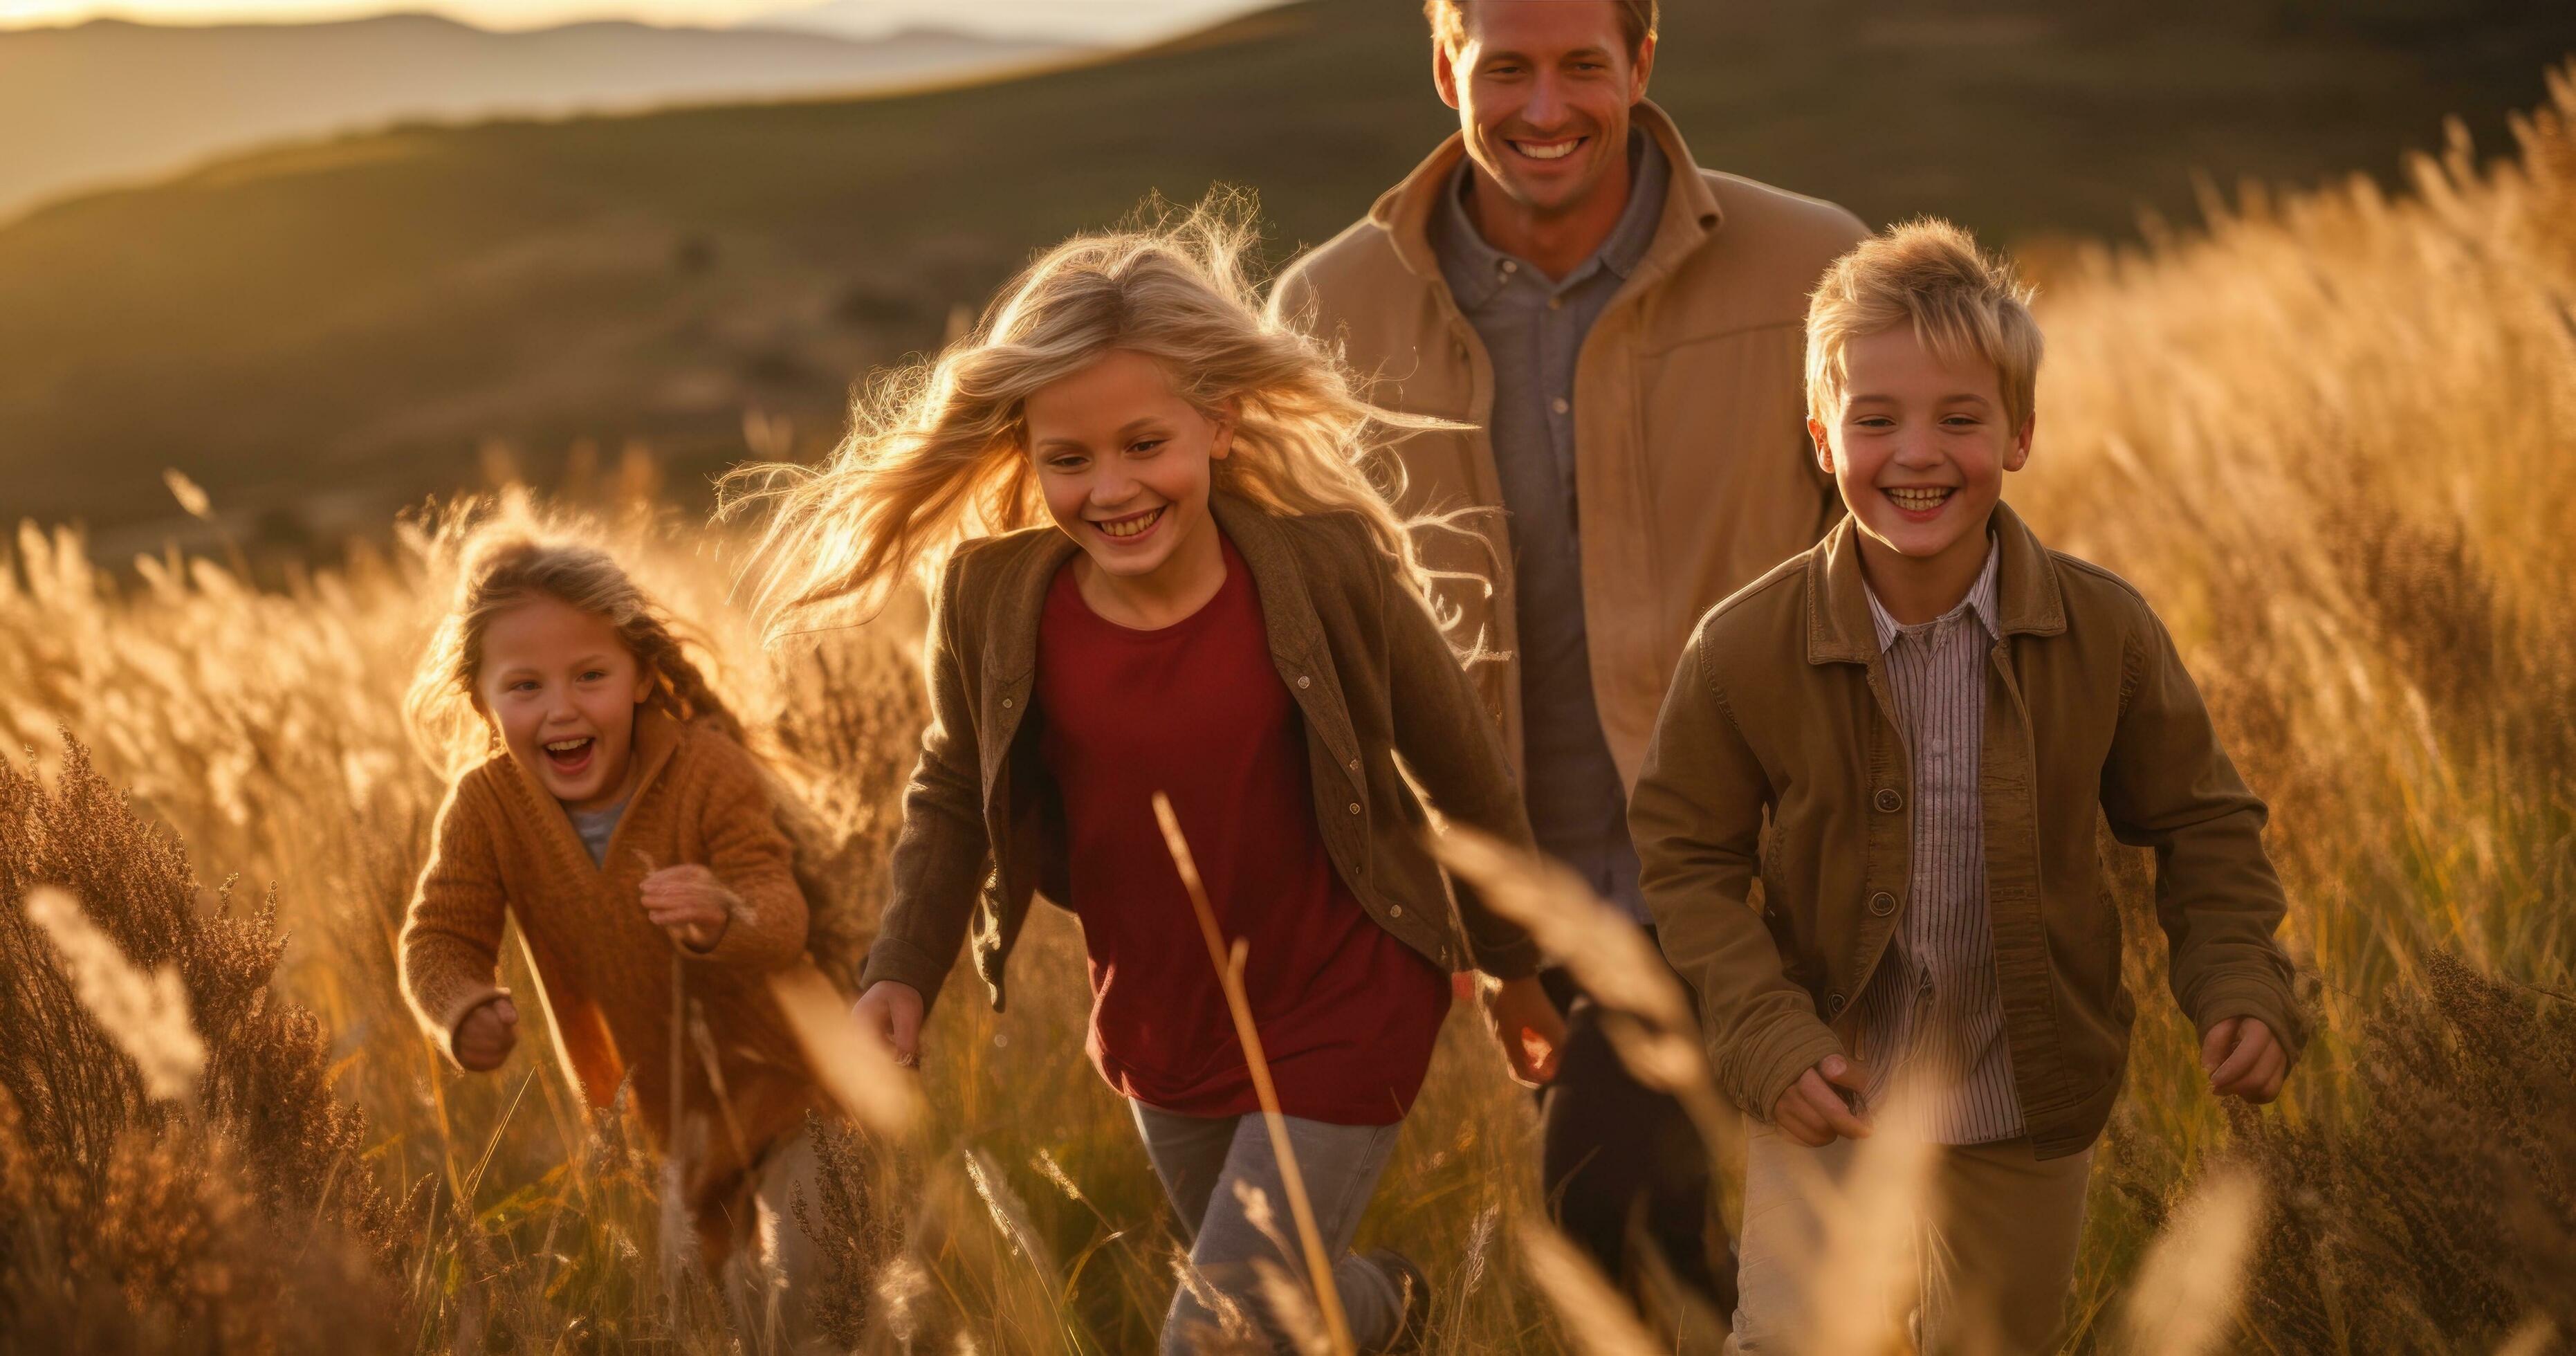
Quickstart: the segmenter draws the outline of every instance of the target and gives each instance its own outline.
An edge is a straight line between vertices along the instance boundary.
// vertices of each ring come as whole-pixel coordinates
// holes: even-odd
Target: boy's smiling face
[[[1864,539],[1864,560],[1881,553],[1936,571],[1968,562],[1971,576],[1987,551],[1986,530],[2005,472],[2021,470],[2029,455],[2033,421],[2025,416],[2015,428],[2005,404],[1996,365],[1971,354],[1948,360],[1922,343],[1909,324],[1851,339],[1845,349],[1846,383],[1834,425],[1809,421],[1821,466],[1832,476]]]
[[[573,811],[603,810],[622,803],[632,788],[635,711],[648,694],[648,680],[609,618],[575,608],[548,595],[535,595],[492,616],[484,628],[477,696],[500,730],[511,757],[532,770],[546,790]]]

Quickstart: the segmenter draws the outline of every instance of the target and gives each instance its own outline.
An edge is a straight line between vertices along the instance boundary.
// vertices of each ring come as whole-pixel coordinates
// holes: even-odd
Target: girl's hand
[[[2254,1104],[2270,1103],[2277,1097],[2289,1067],[2289,1055],[2265,1023],[2253,1016],[2220,1020],[2204,1037],[2202,1060],[2214,1096],[2235,1096]]]
[[[695,952],[706,953],[717,945],[742,900],[702,864],[683,864],[656,870],[643,879],[640,889],[642,904],[652,922],[668,931],[677,942]]]
[[[454,1041],[455,1052],[459,1064],[470,1072],[488,1072],[500,1066],[515,1047],[516,1008],[508,997],[496,997],[477,1006],[459,1023]]]
[[[917,1067],[919,1037],[924,1011],[922,994],[910,985],[891,980],[882,980],[870,986],[853,1007],[853,1016],[869,1035],[883,1042],[893,1050],[897,1064],[908,1067]]]
[[[1503,1050],[1513,1078],[1525,1086],[1538,1087],[1553,1080],[1566,1035],[1562,1017],[1535,977],[1506,980],[1481,991],[1488,1022]]]

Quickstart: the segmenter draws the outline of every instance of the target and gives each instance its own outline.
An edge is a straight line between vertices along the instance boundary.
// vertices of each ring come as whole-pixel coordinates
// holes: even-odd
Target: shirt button
[[[1505,259],[1499,263],[1499,271],[1506,275],[1516,274],[1519,266],[1516,261]]]
[[[1347,808],[1349,813],[1354,816],[1358,816],[1363,812],[1363,808],[1361,804],[1357,802],[1351,802]]]
[[[1564,299],[1562,295],[1555,295],[1550,297],[1547,304],[1550,310],[1561,310],[1564,304]]]
[[[1570,400],[1560,396],[1552,400],[1552,410],[1562,416],[1570,411]]]
[[[1897,901],[1891,893],[1884,891],[1873,893],[1867,902],[1870,913],[1879,916],[1887,916],[1895,911]]]
[[[1875,808],[1881,812],[1894,813],[1902,807],[1903,799],[1902,794],[1893,788],[1882,788],[1876,794],[1874,800]]]

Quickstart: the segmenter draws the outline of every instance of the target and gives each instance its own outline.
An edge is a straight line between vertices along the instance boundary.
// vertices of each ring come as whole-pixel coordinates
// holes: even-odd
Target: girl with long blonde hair
[[[402,992],[433,1043],[465,1071],[495,1070],[517,1045],[518,1013],[497,972],[504,918],[515,919],[569,1078],[593,1107],[606,1108],[631,1079],[633,1109],[672,1170],[705,1263],[722,1278],[747,1335],[779,1327],[792,1342],[808,1340],[817,1255],[789,1210],[796,1191],[813,1196],[816,1161],[806,1118],[827,1104],[768,986],[773,972],[808,963],[809,910],[772,776],[744,747],[744,726],[692,657],[681,630],[607,551],[509,505],[440,540],[458,575],[453,603],[422,659],[406,704],[414,740],[451,783],[399,940]]]
[[[752,471],[771,516],[757,591],[775,637],[873,611],[918,563],[933,599],[927,659],[932,717],[907,794],[889,904],[855,1012],[908,1060],[919,1058],[922,1025],[971,929],[977,970],[998,1008],[1008,956],[1038,890],[1081,917],[1094,1000],[1086,1046],[1100,1074],[1125,1098],[1206,1282],[1258,1317],[1257,1263],[1305,1273],[1247,1212],[1242,1186],[1285,1200],[1244,1051],[1152,805],[1169,798],[1227,940],[1245,947],[1247,996],[1354,1337],[1373,1348],[1416,1332],[1428,1299],[1413,1264],[1392,1253],[1351,1256],[1348,1243],[1427,1068],[1458,969],[1489,971],[1488,1008],[1517,1077],[1544,1080],[1561,1027],[1533,978],[1538,957],[1527,936],[1444,879],[1429,853],[1408,770],[1447,817],[1526,846],[1530,833],[1499,742],[1434,614],[1412,531],[1371,476],[1377,439],[1412,422],[1371,407],[1329,353],[1263,313],[1242,266],[1252,235],[1222,202],[1170,223],[1076,238],[1044,254],[1007,287],[969,337],[872,387],[827,466]],[[1165,1350],[1192,1350],[1212,1316],[1196,1285],[1180,1286],[1164,1322]]]

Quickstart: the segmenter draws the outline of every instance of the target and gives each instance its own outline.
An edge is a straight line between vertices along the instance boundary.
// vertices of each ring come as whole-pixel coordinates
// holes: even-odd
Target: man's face
[[[1512,201],[1541,214],[1562,213],[1583,205],[1611,180],[1611,170],[1624,164],[1632,108],[1645,94],[1654,51],[1651,37],[1640,52],[1630,51],[1614,0],[1471,0],[1464,12],[1463,42],[1453,51],[1434,42],[1435,81],[1445,102],[1459,110],[1468,153]]]

